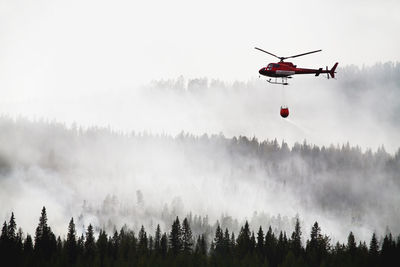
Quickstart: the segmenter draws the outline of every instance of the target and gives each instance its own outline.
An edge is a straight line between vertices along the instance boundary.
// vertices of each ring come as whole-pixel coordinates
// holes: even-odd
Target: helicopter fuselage
[[[326,69],[325,71],[321,68],[317,69],[297,68],[297,66],[290,62],[279,62],[277,63],[271,63],[266,67],[264,67],[259,70],[259,74],[264,76],[273,77],[288,77],[292,75],[299,74],[314,74],[317,76],[322,73],[327,73],[331,74],[332,72],[333,71]]]

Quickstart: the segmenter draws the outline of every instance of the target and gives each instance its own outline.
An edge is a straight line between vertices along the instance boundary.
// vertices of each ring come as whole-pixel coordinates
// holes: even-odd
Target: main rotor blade
[[[259,48],[255,47],[255,49],[256,49],[263,52],[273,56],[279,59],[281,59],[281,57],[279,57],[271,53]]]
[[[292,56],[286,57],[283,59],[293,58],[306,55],[313,53],[319,52],[323,50],[316,50],[314,51],[313,51],[305,53]]]

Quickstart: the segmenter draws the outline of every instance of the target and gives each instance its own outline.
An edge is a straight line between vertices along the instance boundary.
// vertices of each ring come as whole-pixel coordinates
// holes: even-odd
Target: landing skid
[[[278,78],[275,78],[273,81],[271,78],[266,81],[270,83],[273,84],[278,84],[285,85],[289,85],[289,83],[287,81],[288,78],[293,78],[291,77],[281,77],[281,82],[278,81]]]

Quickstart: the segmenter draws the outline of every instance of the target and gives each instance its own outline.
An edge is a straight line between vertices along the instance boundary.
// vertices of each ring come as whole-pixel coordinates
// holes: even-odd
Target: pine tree
[[[251,235],[249,225],[247,221],[246,220],[244,227],[241,227],[236,243],[237,243],[237,248],[239,255],[239,257],[243,257],[248,253],[249,253],[251,245],[251,239],[250,241]]]
[[[351,231],[348,237],[347,247],[346,247],[348,252],[352,258],[353,257],[355,256],[356,249],[356,245],[355,238],[352,232]]]
[[[307,245],[306,249],[307,257],[311,265],[318,266],[321,262],[321,260],[325,258],[327,255],[329,247],[329,237],[327,236],[322,236],[321,232],[321,228],[319,226],[317,222],[315,222],[311,230],[310,241],[307,241]]]
[[[261,226],[260,225],[259,230],[257,234],[257,243],[256,247],[259,254],[259,255],[263,255],[264,249],[264,233]]]
[[[150,254],[151,254],[154,248],[154,240],[152,236],[150,235],[148,239],[148,250]]]
[[[39,259],[49,259],[53,256],[52,255],[56,250],[56,240],[55,236],[51,230],[51,229],[47,224],[47,216],[46,209],[44,206],[42,209],[41,215],[39,219],[39,223],[36,229],[34,238],[35,242],[34,250]]]
[[[369,265],[372,266],[378,266],[379,248],[379,246],[375,233],[373,233],[370,243],[369,250]]]
[[[206,241],[205,234],[202,234],[201,237],[200,250],[202,255],[207,255],[207,243]]]
[[[83,234],[83,232],[79,238],[78,238],[77,242],[76,255],[77,259],[82,257],[84,255],[85,251],[85,238]]]
[[[161,232],[160,225],[158,224],[156,229],[154,241],[154,249],[157,254],[161,253],[160,252],[161,246]]]
[[[293,251],[295,256],[297,257],[300,255],[302,248],[301,240],[301,236],[302,234],[300,225],[299,218],[296,218],[295,229],[291,237],[291,248]]]
[[[115,228],[113,236],[110,241],[110,251],[113,259],[116,260],[118,256],[118,254],[120,243],[120,238],[117,230]],[[146,252],[147,250],[147,241],[146,243]]]
[[[8,226],[8,230],[7,228],[8,234],[8,239],[12,242],[14,242],[16,237],[16,224],[15,220],[14,213],[12,212]]]
[[[8,226],[6,222],[5,221],[2,228],[2,232],[0,238],[0,262],[6,266],[11,266],[12,264],[10,257],[10,242],[9,235]]]
[[[91,224],[89,224],[88,228],[87,228],[85,244],[85,256],[90,259],[93,259],[95,254],[95,249],[96,249],[95,245],[95,241],[93,228]]]
[[[217,224],[216,232],[215,233],[214,243],[214,248],[216,253],[221,255],[222,253],[223,255],[224,247],[224,239],[222,229],[221,229],[219,224]]]
[[[275,255],[276,249],[276,245],[277,241],[275,236],[272,230],[271,226],[269,226],[267,233],[265,237],[265,254],[268,260],[273,266],[277,264],[277,261]]]
[[[161,253],[163,256],[164,258],[167,254],[168,250],[168,238],[166,233],[164,233],[161,238],[160,245],[160,249]]]
[[[100,230],[98,239],[96,244],[97,250],[99,254],[100,258],[100,265],[103,266],[104,266],[104,262],[107,255],[108,239],[106,232],[104,230]]]
[[[67,254],[68,261],[70,264],[74,264],[77,258],[77,248],[76,233],[75,226],[73,218],[71,218],[68,228],[67,239],[65,245],[66,250]]]
[[[147,232],[146,234],[143,224],[140,229],[138,237],[139,239],[138,250],[141,256],[142,255],[146,255],[147,253],[148,247],[148,243]]]
[[[232,244],[231,246],[229,231],[227,227],[225,230],[223,242],[224,244],[224,251],[225,249],[224,253],[226,254],[230,253],[230,252],[232,248]]]
[[[176,255],[181,251],[183,246],[182,243],[182,231],[178,216],[177,218],[176,216],[176,220],[173,222],[172,227],[170,234],[169,240],[171,249],[173,254]]]
[[[184,252],[189,254],[192,252],[193,242],[192,232],[188,221],[187,218],[185,218],[182,224],[182,240],[183,250]]]
[[[253,231],[250,238],[250,252],[253,253],[256,247],[256,239]]]
[[[23,245],[24,254],[27,255],[31,255],[33,252],[33,244],[31,235],[28,234],[26,237],[24,242]]]
[[[379,248],[378,241],[377,241],[375,233],[373,233],[370,244],[369,250],[369,254],[372,256],[377,256],[379,252]]]
[[[5,244],[5,243],[8,239],[8,226],[6,220],[3,224],[2,230],[1,234],[0,239],[1,244]]]
[[[392,263],[398,261],[400,262],[400,256],[396,254],[396,243],[391,233],[390,233],[386,235],[383,241],[382,248],[381,250],[382,262],[384,266],[388,266]],[[397,256],[398,259],[396,259],[396,255]]]
[[[194,251],[196,255],[200,255],[200,246],[201,238],[199,234],[197,237],[197,238],[195,246],[195,250]]]

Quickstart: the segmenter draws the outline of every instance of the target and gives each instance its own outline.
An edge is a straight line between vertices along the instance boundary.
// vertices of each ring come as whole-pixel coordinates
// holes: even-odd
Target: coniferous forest
[[[400,266],[400,235],[394,238],[391,233],[387,233],[380,242],[381,238],[373,234],[369,243],[363,242],[356,243],[354,234],[350,232],[347,239],[347,243],[339,243],[331,244],[329,236],[322,233],[321,227],[316,221],[311,228],[311,233],[309,237],[303,237],[299,219],[297,219],[292,233],[281,232],[276,236],[270,227],[266,228],[250,229],[248,222],[241,226],[240,231],[237,236],[228,229],[222,229],[218,223],[212,240],[207,240],[205,233],[194,237],[187,217],[181,221],[177,216],[169,229],[161,230],[158,224],[154,233],[149,232],[142,226],[138,234],[124,227],[109,234],[101,228],[96,234],[94,228],[90,223],[82,235],[78,236],[73,218],[69,221],[66,237],[55,236],[48,222],[46,208],[43,207],[36,230],[33,236],[29,234],[25,236],[21,228],[17,228],[16,219],[13,212],[8,222],[3,224],[0,240],[0,252],[1,266],[274,266]],[[307,240],[303,245],[302,239]]]

